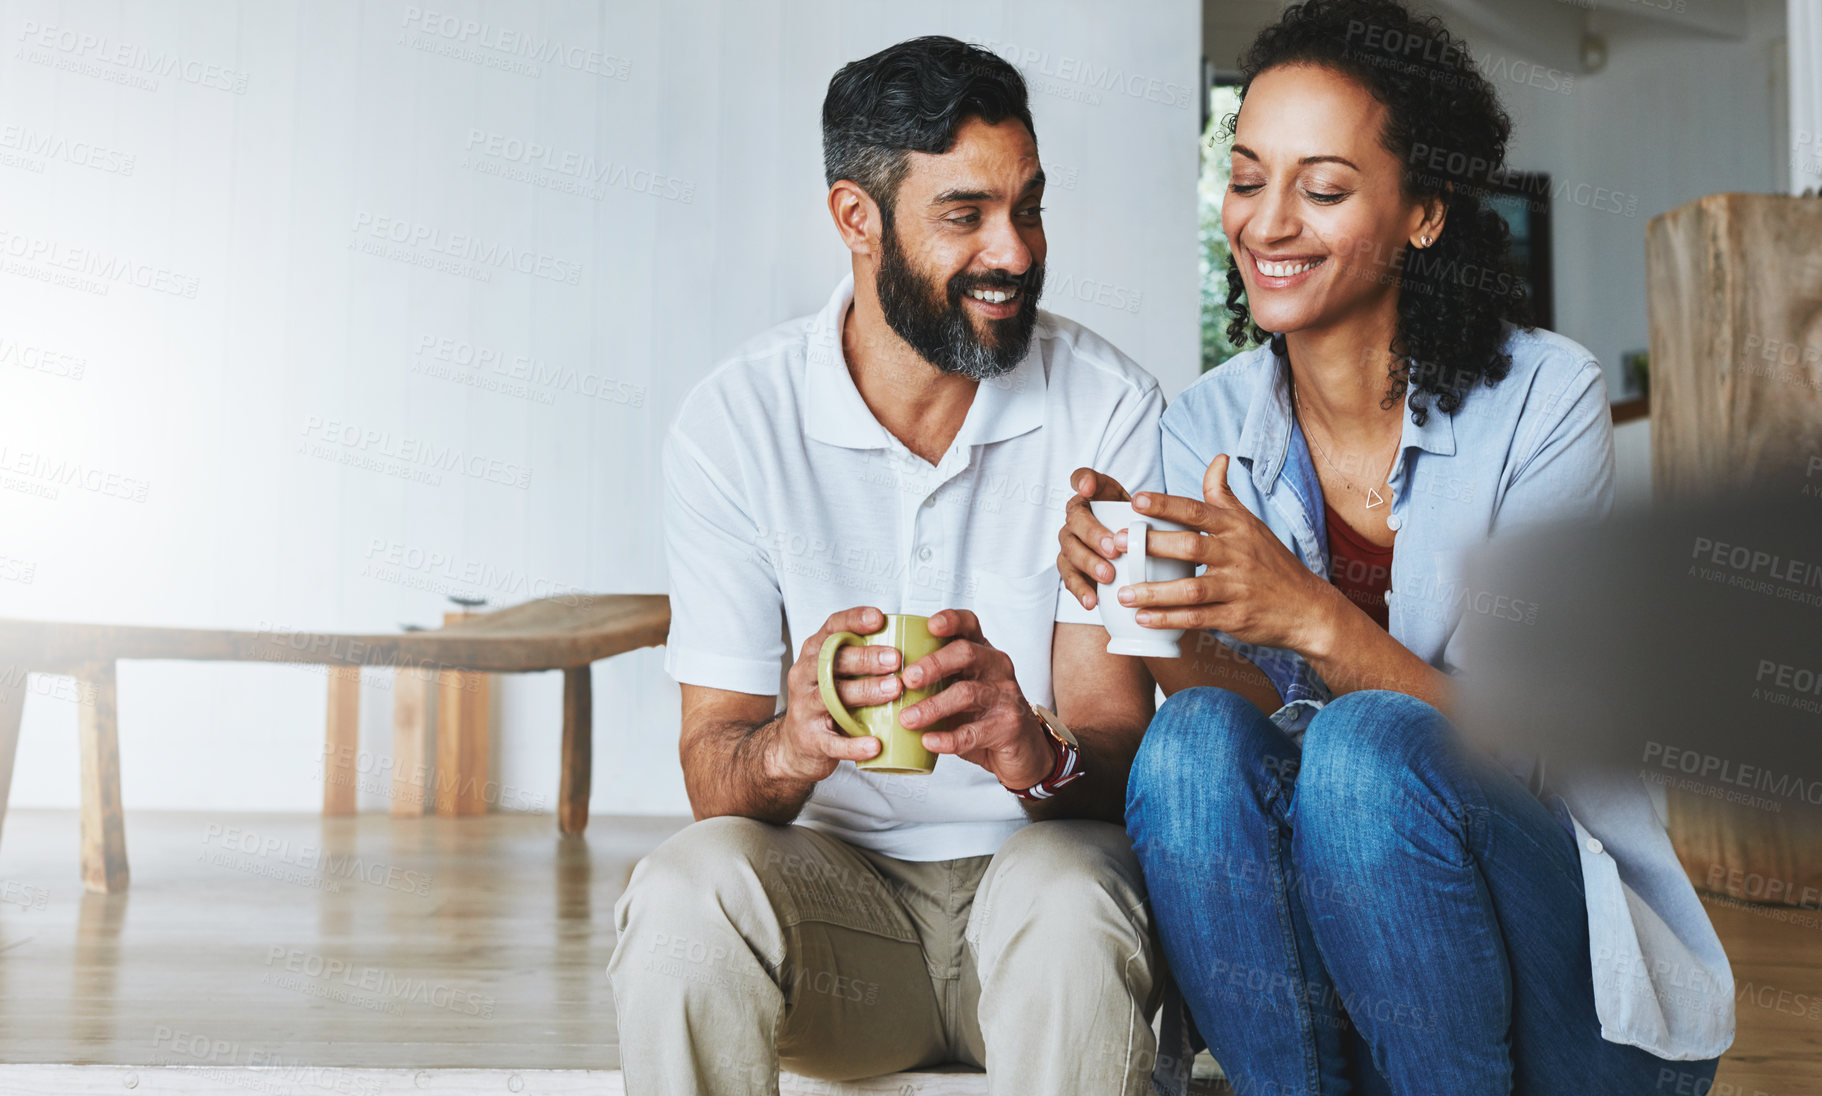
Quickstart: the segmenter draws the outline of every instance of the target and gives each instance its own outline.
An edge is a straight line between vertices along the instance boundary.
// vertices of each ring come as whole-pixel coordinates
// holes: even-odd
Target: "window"
[[[1229,249],[1220,222],[1221,203],[1228,183],[1232,137],[1226,120],[1238,111],[1239,93],[1237,84],[1216,79],[1210,86],[1207,115],[1202,135],[1202,165],[1198,188],[1199,228],[1201,247],[1201,369],[1205,372],[1247,348],[1230,343],[1226,331],[1231,315],[1226,305]]]

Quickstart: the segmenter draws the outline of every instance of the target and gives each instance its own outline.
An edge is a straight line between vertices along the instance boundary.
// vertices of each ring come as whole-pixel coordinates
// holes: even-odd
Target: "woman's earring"
[[[1429,235],[1425,235],[1420,238],[1420,246],[1427,248],[1431,242],[1431,238]]]

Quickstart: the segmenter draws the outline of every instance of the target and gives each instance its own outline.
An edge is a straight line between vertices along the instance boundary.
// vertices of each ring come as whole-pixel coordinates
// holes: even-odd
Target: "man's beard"
[[[876,278],[876,290],[884,315],[891,328],[923,358],[943,371],[986,381],[1012,371],[1024,357],[1034,330],[1043,280],[1043,264],[1034,261],[1022,276],[996,270],[983,274],[959,274],[949,280],[946,290],[914,270],[898,244],[895,230],[888,226],[883,234],[880,266]],[[961,299],[971,289],[1017,290],[1019,310],[1014,316],[987,322],[990,341],[982,341]]]

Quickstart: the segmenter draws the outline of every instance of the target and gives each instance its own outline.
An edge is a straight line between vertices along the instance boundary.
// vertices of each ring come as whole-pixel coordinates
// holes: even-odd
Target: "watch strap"
[[[1055,763],[1049,776],[1037,784],[1025,789],[1007,789],[1023,801],[1041,801],[1052,797],[1062,788],[1086,775],[1082,762],[1080,750],[1074,745],[1064,740],[1053,731],[1043,713],[1034,706],[1033,710],[1051,743],[1056,756]]]

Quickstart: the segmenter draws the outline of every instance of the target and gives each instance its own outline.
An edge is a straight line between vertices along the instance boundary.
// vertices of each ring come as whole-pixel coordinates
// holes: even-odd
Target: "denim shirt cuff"
[[[1271,722],[1277,726],[1294,740],[1300,740],[1309,723],[1322,708],[1326,702],[1320,700],[1304,698],[1295,700],[1283,705],[1268,717]]]

